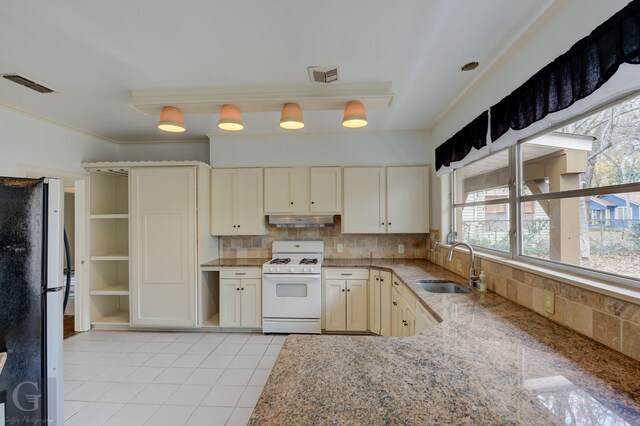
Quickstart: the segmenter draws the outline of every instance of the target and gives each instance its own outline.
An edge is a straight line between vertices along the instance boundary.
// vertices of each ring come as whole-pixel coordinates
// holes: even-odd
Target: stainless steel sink
[[[470,290],[459,284],[451,281],[443,280],[417,280],[416,282],[420,287],[429,292],[434,293],[470,293]]]

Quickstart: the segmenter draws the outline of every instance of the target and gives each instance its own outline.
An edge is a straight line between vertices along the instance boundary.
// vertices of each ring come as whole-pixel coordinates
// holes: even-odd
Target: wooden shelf
[[[205,321],[204,322],[202,325],[203,328],[208,327],[220,327],[219,316],[219,314],[215,314],[214,316]]]
[[[129,325],[129,311],[119,310],[121,311],[116,311],[109,315],[97,318],[90,323],[93,325]]]
[[[92,261],[128,261],[130,256],[126,255],[106,255],[104,256],[91,256],[90,259]]]
[[[117,284],[106,286],[99,288],[94,288],[89,291],[92,296],[118,296],[129,295],[129,285],[126,283],[117,283]]]
[[[94,214],[90,215],[91,220],[92,219],[100,220],[113,219],[128,219],[129,215],[126,213],[123,214]]]

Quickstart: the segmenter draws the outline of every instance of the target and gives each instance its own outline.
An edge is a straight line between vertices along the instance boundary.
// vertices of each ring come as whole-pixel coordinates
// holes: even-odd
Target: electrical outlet
[[[342,253],[343,251],[343,244],[337,244],[336,248],[338,253]]]
[[[398,247],[398,252],[399,254],[403,254],[404,252],[404,246],[403,244],[399,244]]]
[[[546,290],[544,292],[544,307],[546,312],[550,314],[554,314],[555,310],[555,295],[552,291]]]

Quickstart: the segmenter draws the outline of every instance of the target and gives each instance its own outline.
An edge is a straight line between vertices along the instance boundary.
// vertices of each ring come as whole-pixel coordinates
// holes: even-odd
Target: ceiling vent
[[[338,80],[338,66],[312,66],[308,68],[309,78],[312,83],[330,83]]]
[[[53,90],[35,82],[16,74],[4,74],[3,77],[13,82],[21,85],[26,87],[39,93],[53,93]]]

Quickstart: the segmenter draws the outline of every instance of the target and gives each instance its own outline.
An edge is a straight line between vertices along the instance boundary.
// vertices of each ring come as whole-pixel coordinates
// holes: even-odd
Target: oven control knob
[[[274,270],[274,269],[272,266],[270,269],[269,267],[269,272],[273,272]]]
[[[280,270],[279,266],[277,269],[276,267],[276,272],[279,272]]]
[[[308,272],[311,271],[311,268],[304,268],[304,272]]]
[[[295,270],[292,266],[290,269],[290,272],[294,272]]]

